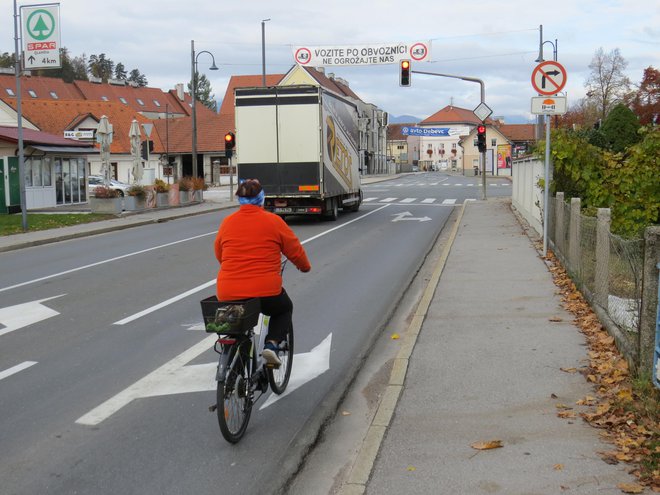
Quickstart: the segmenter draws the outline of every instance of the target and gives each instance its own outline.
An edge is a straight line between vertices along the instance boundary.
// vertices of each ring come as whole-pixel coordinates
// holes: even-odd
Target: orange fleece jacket
[[[221,265],[217,278],[217,299],[228,301],[247,298],[279,295],[282,289],[282,280],[280,272],[281,252],[302,271],[309,271],[311,266],[304,249],[297,237],[287,224],[278,216],[266,211],[261,207],[253,205],[241,205],[238,211],[226,217],[220,226],[214,244],[215,256]]]

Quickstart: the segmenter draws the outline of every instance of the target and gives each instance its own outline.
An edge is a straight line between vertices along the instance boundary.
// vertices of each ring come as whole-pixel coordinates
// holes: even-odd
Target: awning
[[[73,147],[51,146],[35,144],[30,144],[29,146],[35,149],[46,152],[62,153],[69,154],[98,154],[99,152],[98,148],[88,147]]]

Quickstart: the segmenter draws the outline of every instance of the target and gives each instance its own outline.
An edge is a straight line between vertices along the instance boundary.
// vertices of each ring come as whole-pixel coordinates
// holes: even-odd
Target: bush
[[[207,190],[209,186],[205,183],[204,178],[200,177],[192,177],[193,190]]]
[[[170,185],[160,179],[156,179],[154,183],[154,188],[157,193],[165,193],[169,191],[170,189]]]
[[[127,195],[142,198],[146,197],[146,192],[145,188],[141,185],[140,185],[134,184],[136,185],[132,185],[127,191]]]
[[[178,180],[179,187],[179,191],[189,191],[193,189],[193,181],[191,177],[183,177]]]
[[[110,188],[106,186],[97,186],[94,191],[94,197],[102,199],[110,199],[119,197],[119,191]]]

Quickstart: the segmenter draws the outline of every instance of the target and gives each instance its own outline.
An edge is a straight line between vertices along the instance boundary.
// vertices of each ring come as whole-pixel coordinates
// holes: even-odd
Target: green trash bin
[[[8,191],[5,192],[6,204],[7,212],[11,214],[21,212],[20,201],[20,180],[18,158],[16,157],[8,157],[5,163],[5,173],[8,177],[7,184],[8,182]]]

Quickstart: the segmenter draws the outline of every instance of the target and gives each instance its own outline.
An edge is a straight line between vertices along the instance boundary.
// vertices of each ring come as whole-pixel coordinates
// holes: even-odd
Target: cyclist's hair
[[[236,196],[241,197],[253,197],[258,195],[262,191],[262,187],[260,183],[257,179],[247,179],[242,182],[239,185],[236,192]]]

